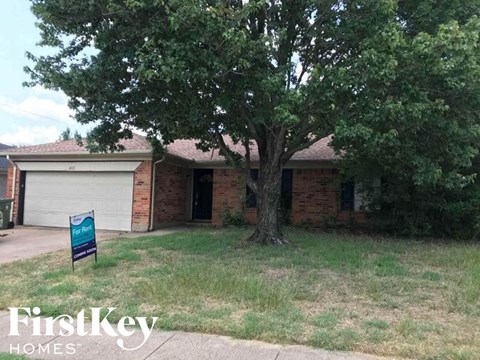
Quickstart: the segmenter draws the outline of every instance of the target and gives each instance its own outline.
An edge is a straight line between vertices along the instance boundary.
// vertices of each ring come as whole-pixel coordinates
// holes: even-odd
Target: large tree
[[[378,34],[378,41],[384,45],[368,50],[363,61],[353,61],[349,71],[357,81],[357,87],[361,87],[361,96],[355,95],[350,104],[351,114],[337,121],[334,144],[345,153],[344,164],[349,174],[363,180],[364,184],[374,184],[373,178],[382,178],[382,191],[364,186],[373,195],[380,206],[375,218],[390,230],[407,234],[422,235],[478,237],[480,233],[480,95],[480,22],[478,16],[480,12],[480,1],[448,1],[413,0],[399,2],[398,16],[401,26],[401,36]]]
[[[442,1],[434,8],[419,9],[413,1],[377,0],[294,0],[288,1],[222,0],[103,0],[87,1],[65,0],[31,0],[42,34],[41,46],[50,46],[57,50],[56,55],[39,57],[29,54],[36,66],[28,70],[34,84],[64,90],[79,122],[97,124],[89,136],[91,149],[99,151],[116,151],[118,139],[131,136],[134,128],[144,130],[156,148],[180,138],[196,138],[202,149],[218,148],[231,164],[244,170],[247,183],[257,197],[257,227],[251,238],[255,242],[280,244],[286,242],[280,228],[278,212],[280,201],[282,167],[296,152],[306,148],[338,128],[348,133],[348,124],[358,113],[376,108],[389,99],[382,91],[391,88],[391,82],[405,84],[388,94],[394,99],[430,104],[432,98],[402,97],[410,82],[415,80],[410,70],[420,75],[427,60],[414,65],[415,56],[430,56],[432,61],[442,62],[446,55],[440,51],[426,54],[421,42],[425,31],[435,36],[439,29],[438,23],[427,20],[435,11],[440,22],[447,24],[456,18],[465,25],[478,9],[473,2]],[[259,179],[252,179],[250,155],[252,143],[259,150]],[[226,135],[244,146],[244,153],[235,153],[224,140]],[[400,60],[414,55],[409,72],[397,72]],[[465,33],[478,34],[477,20],[471,20]],[[406,113],[415,121],[429,114]],[[455,37],[445,39],[452,47]]]

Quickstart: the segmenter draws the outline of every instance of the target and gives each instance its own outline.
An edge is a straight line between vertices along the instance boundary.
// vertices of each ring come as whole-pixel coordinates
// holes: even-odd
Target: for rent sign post
[[[92,211],[78,215],[72,216],[70,218],[70,230],[72,254],[72,268],[74,272],[74,263],[79,260],[91,255],[95,254],[95,261],[97,261],[97,251],[95,231],[94,212],[92,209]]]

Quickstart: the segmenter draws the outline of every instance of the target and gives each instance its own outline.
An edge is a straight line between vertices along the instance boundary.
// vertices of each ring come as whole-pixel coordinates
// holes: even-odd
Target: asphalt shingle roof
[[[89,152],[86,148],[78,145],[76,140],[65,140],[67,141],[62,141],[44,144],[29,146],[24,146],[15,148],[8,150],[8,154],[34,154],[65,153],[76,153]],[[119,143],[125,147],[125,151],[151,151],[151,147],[147,139],[140,135],[134,134],[132,139],[122,139]]]
[[[196,140],[177,140],[167,146],[168,153],[185,159],[199,162],[222,161],[225,159],[220,155],[218,150],[204,152],[196,148]],[[327,136],[314,144],[308,148],[294,154],[291,160],[296,161],[332,161],[340,158],[335,153],[330,144],[333,136]],[[234,144],[229,138],[225,138],[226,144],[233,150],[243,155],[245,152],[243,145],[239,144]],[[251,161],[258,161],[258,152],[255,146],[251,146]]]
[[[196,148],[197,141],[193,139],[185,139],[181,140],[177,140],[167,146],[167,153],[188,160],[199,162],[218,162],[226,160],[220,155],[218,150],[204,152]],[[86,153],[88,152],[84,147],[78,146],[75,140],[64,141],[39,145],[12,148],[8,150],[7,154],[36,154],[40,155],[44,154],[63,153]],[[291,160],[296,161],[331,161],[339,158],[330,146],[332,136],[328,136],[320,140],[308,148],[294,154]],[[151,151],[151,146],[147,139],[140,135],[134,134],[132,139],[122,140],[120,142],[125,148],[127,152],[143,151],[147,152]],[[231,149],[243,155],[245,151],[243,145],[233,143],[230,138],[225,137],[225,141]],[[258,152],[255,146],[251,145],[251,161],[258,161]]]

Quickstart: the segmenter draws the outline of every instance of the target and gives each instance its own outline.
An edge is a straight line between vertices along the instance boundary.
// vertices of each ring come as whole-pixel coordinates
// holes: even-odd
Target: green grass
[[[369,320],[364,322],[364,326],[371,328],[381,329],[384,330],[389,328],[389,325],[387,321],[374,319],[373,320]]]
[[[332,350],[349,351],[354,350],[355,346],[360,340],[360,336],[355,330],[351,329],[337,329],[332,331],[320,330],[315,330],[309,341],[310,345],[328,350]]]
[[[75,314],[83,308],[113,306],[118,308],[110,319],[114,320],[124,316],[159,316],[158,327],[163,329],[205,332],[279,343],[304,344],[331,350],[351,350],[381,355],[422,359],[474,359],[480,350],[480,245],[457,243],[429,243],[417,241],[328,233],[311,233],[296,229],[287,229],[292,245],[281,247],[265,247],[246,244],[244,240],[251,230],[244,228],[204,229],[165,236],[115,240],[99,243],[98,263],[91,257],[77,263],[72,274],[69,253],[65,251],[0,266],[0,309],[15,306],[40,306],[43,315]]]
[[[334,311],[327,311],[323,312],[318,315],[314,316],[312,320],[313,325],[320,328],[334,328],[339,325],[341,318],[342,320],[342,315],[340,311],[336,310],[332,310]]]
[[[27,357],[23,355],[19,355],[7,353],[0,353],[0,360],[26,360],[27,358]]]

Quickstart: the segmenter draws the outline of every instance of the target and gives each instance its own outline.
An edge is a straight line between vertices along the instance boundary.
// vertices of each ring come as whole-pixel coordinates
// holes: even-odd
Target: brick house
[[[10,163],[7,182],[7,198],[14,198],[13,220],[16,224],[61,227],[68,227],[68,216],[91,210],[95,211],[97,228],[128,231],[145,231],[164,226],[194,221],[208,222],[218,226],[230,217],[242,218],[253,224],[255,220],[255,197],[246,185],[242,172],[227,165],[224,158],[217,151],[203,152],[197,149],[194,140],[178,140],[168,146],[166,155],[161,158],[155,158],[147,139],[135,134],[132,139],[120,141],[126,151],[112,154],[91,154],[72,140],[48,144],[8,149],[0,154],[8,157]],[[339,172],[335,165],[338,158],[329,145],[331,138],[326,137],[309,148],[295,154],[285,167],[282,182],[282,207],[285,220],[294,225],[308,224],[321,225],[327,221],[364,220],[361,194],[356,192],[353,183],[341,184]],[[258,165],[258,155],[252,147],[252,167]],[[238,152],[242,152],[242,146],[230,144]]]

